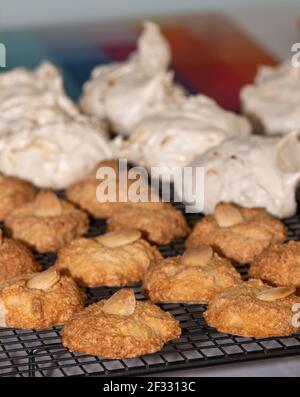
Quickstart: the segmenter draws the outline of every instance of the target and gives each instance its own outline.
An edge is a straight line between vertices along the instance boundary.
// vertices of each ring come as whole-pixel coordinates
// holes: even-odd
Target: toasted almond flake
[[[47,191],[41,191],[37,196],[35,202],[35,213],[37,216],[46,217],[58,216],[61,215],[62,211],[62,204],[60,199],[53,192]]]
[[[295,293],[296,289],[295,287],[280,287],[276,288],[271,288],[264,291],[258,293],[256,296],[259,300],[264,301],[270,302],[285,298]]]
[[[97,241],[110,248],[114,248],[133,243],[141,238],[141,234],[140,231],[134,230],[123,230],[125,231],[107,233],[98,237],[97,236]]]
[[[180,272],[180,268],[178,266],[174,265],[169,267],[168,266],[164,267],[163,270],[164,274],[168,277],[172,278],[173,277]]]
[[[111,298],[107,300],[103,307],[103,311],[104,313],[112,315],[129,316],[133,314],[135,310],[136,306],[136,301],[134,291],[131,289],[123,289],[116,292]]]
[[[6,321],[6,309],[4,303],[2,299],[0,299],[0,327],[5,327],[7,326]]]
[[[198,248],[193,248],[188,250],[183,254],[182,258],[182,262],[184,265],[191,266],[204,266],[209,263],[213,256],[213,249],[209,246],[202,246]]]
[[[216,207],[214,213],[215,218],[217,222],[220,227],[230,227],[238,224],[243,223],[244,219],[242,214],[240,210],[235,206],[227,203],[219,203]]]
[[[52,267],[47,270],[43,272],[39,273],[38,273],[31,278],[27,281],[27,287],[31,289],[37,289],[47,291],[60,281],[60,275],[58,271],[53,267]]]

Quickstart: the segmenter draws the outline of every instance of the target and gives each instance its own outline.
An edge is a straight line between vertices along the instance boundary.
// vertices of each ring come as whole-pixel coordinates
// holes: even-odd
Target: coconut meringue
[[[4,134],[0,135],[0,170],[6,174],[18,177],[31,182],[37,186],[44,188],[62,189],[68,186],[72,183],[86,176],[100,160],[112,157],[112,153],[109,142],[87,123],[70,122],[66,124],[58,123],[47,124],[33,129],[26,129],[16,134]]]
[[[82,109],[88,114],[95,115],[101,119],[108,120],[114,132],[128,136],[137,123],[143,118],[164,108],[168,102],[175,101],[183,95],[183,90],[173,83],[173,73],[167,70],[170,63],[171,55],[169,45],[162,35],[158,26],[151,22],[145,22],[142,34],[139,39],[137,49],[125,62],[117,62],[107,65],[96,67],[91,74],[91,78],[84,86],[84,91],[80,101]]]
[[[260,68],[255,79],[254,85],[248,85],[243,88],[241,92],[241,99],[243,111],[251,117],[257,123],[259,128],[267,135],[282,134],[288,133],[293,130],[300,130],[300,68],[294,68],[289,60],[276,67],[264,66]]]
[[[17,68],[11,71],[0,74],[0,135],[4,134],[8,134],[25,130],[33,130],[42,126],[49,125],[60,125],[60,129],[68,128],[68,124],[73,122],[84,123],[90,123],[101,135],[106,135],[106,131],[103,124],[93,118],[88,118],[81,113],[79,109],[66,95],[64,91],[62,75],[58,69],[52,64],[45,62],[32,71],[22,68]]]
[[[234,114],[226,111],[219,107],[215,101],[203,95],[198,95],[183,98],[176,103],[169,104],[167,108],[162,111],[143,119],[137,126],[127,141],[119,137],[115,139],[114,144],[118,149],[118,153],[119,157],[125,157],[132,162],[143,165],[147,167],[161,166],[174,167],[172,166],[182,167],[191,162],[195,156],[205,152],[212,147],[219,145],[226,139],[234,137],[243,137],[249,135],[251,131],[251,127],[246,118]]]
[[[205,172],[204,185],[204,213],[209,214],[213,213],[215,206],[221,201],[234,203],[246,207],[262,207],[275,216],[285,218],[295,214],[297,207],[295,191],[300,181],[300,144],[297,133],[291,133],[282,138],[255,136],[239,139],[231,139],[199,156],[189,165],[193,167],[204,167]]]
[[[8,175],[17,176],[31,182],[40,187],[57,189],[66,187],[75,181],[86,176],[100,160],[112,156],[110,144],[106,138],[107,133],[104,124],[82,114],[79,109],[64,93],[62,77],[58,69],[49,63],[43,63],[33,71],[20,68],[0,75],[0,170]]]

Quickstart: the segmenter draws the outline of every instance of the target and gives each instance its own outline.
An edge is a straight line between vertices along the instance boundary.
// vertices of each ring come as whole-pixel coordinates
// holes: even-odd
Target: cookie
[[[65,322],[76,312],[83,307],[85,299],[85,295],[71,278],[61,275],[53,267],[41,273],[34,273],[25,275],[10,279],[0,284],[0,327],[7,327],[22,328],[26,329],[30,328],[39,329],[51,327]]]
[[[123,230],[125,231],[107,233],[94,238],[82,238],[74,240],[68,245],[60,250],[56,266],[63,274],[69,275],[76,280],[79,284],[91,287],[102,286],[107,286],[114,287],[128,285],[141,281],[145,273],[151,264],[155,263],[162,258],[161,255],[157,249],[141,238],[141,232],[134,230]]]
[[[4,282],[4,281],[13,277],[18,276],[22,274],[27,273],[37,272],[41,270],[40,265],[34,260],[32,255],[28,248],[19,241],[4,237],[2,232],[0,229],[0,283]]]
[[[31,184],[14,177],[5,176],[0,173],[0,219],[4,220],[13,210],[24,204],[29,201],[33,200],[37,193],[37,189]]]
[[[273,285],[284,286],[294,286],[300,289],[300,242],[296,241],[291,241],[285,244],[277,244],[273,245],[263,252],[261,255],[257,256],[251,266],[249,273],[252,277],[261,279]]]
[[[89,222],[88,217],[84,212],[74,207],[72,204],[60,199],[53,193],[49,191],[41,191],[32,202],[25,204],[14,211],[6,218],[6,226],[9,234],[16,239],[20,240],[27,244],[36,251],[41,253],[57,250],[65,245],[73,239],[85,233],[88,229]]]
[[[179,338],[181,334],[181,330],[178,322],[170,313],[164,311],[157,306],[147,301],[136,301],[133,289],[123,289],[116,292],[109,300],[102,300],[86,308],[75,315],[65,324],[62,334],[62,341],[64,346],[75,352],[79,352],[111,359],[121,359],[135,357],[160,351],[165,343],[173,339]]]
[[[286,241],[287,236],[287,232],[284,224],[269,214],[264,209],[254,208],[243,208],[227,203],[219,203],[216,207],[213,215],[205,217],[198,222],[186,242],[186,248],[193,248],[204,244],[211,245],[218,252],[234,262],[243,263],[251,263],[257,255],[274,243]]]
[[[130,180],[126,174],[121,179],[120,177],[118,160],[107,160],[99,163],[86,179],[75,183],[66,190],[66,196],[68,200],[75,204],[96,218],[107,218],[113,215],[117,211],[125,207],[130,202],[130,198],[127,197],[127,193],[132,185],[138,179]],[[97,171],[103,167],[110,167],[115,171],[116,179],[116,188],[117,186],[115,201],[106,201],[106,196],[102,197],[99,190],[97,190],[101,182],[96,176]],[[148,194],[151,192],[146,186]],[[104,191],[105,195],[107,195],[107,191]],[[98,200],[100,195],[100,201]]]
[[[291,131],[298,131],[300,126],[299,110],[300,112],[299,99],[300,77],[298,67],[295,67],[290,59],[287,60],[274,66],[266,65],[259,67],[253,83],[245,85],[240,91],[241,109],[254,122],[254,126],[259,126],[254,132],[262,133],[269,135],[278,135],[287,134]]]
[[[150,202],[146,203],[136,203],[128,206],[113,214],[107,221],[107,227],[109,231],[118,231],[128,227],[129,225],[135,229],[139,230],[146,239],[153,243],[163,245],[170,243],[173,239],[186,236],[189,232],[189,228],[181,211],[178,210],[168,203],[158,202]]]
[[[300,164],[299,160],[300,144],[297,131],[293,131],[284,137],[267,137],[255,135],[227,140],[203,154],[198,156],[187,165],[194,170],[194,176],[191,180],[191,191],[196,192],[196,186],[200,192],[205,192],[205,200],[190,200],[191,210],[201,212],[207,215],[213,214],[216,205],[221,202],[231,202],[246,208],[264,208],[272,215],[281,219],[292,217],[296,214],[297,208],[296,192],[300,179]],[[204,171],[203,184],[198,182],[195,171],[200,168]],[[175,184],[175,188],[180,194],[182,187],[179,179]]]
[[[294,311],[292,305],[300,303],[300,297],[294,296],[295,288],[289,287],[272,288],[258,280],[250,280],[250,281],[226,290],[222,293],[216,296],[209,302],[208,309],[203,315],[209,326],[215,328],[220,332],[244,337],[265,338],[279,336],[286,336],[294,334],[299,331],[298,325],[293,322]]]
[[[93,115],[98,119],[107,121],[113,133],[129,136],[138,122],[148,116],[166,108],[169,103],[177,101],[184,96],[184,90],[174,82],[174,74],[168,70],[171,59],[170,49],[166,39],[162,36],[159,26],[151,22],[146,22],[137,43],[137,50],[130,54],[127,60],[97,66],[92,70],[91,77],[84,85],[80,103],[82,110],[89,115]]]
[[[189,304],[206,303],[210,300],[217,294],[232,286],[242,283],[241,277],[228,260],[220,257],[214,252],[210,246],[203,246],[199,248],[187,250],[184,255],[165,259],[161,261],[156,266],[150,267],[143,280],[143,289],[145,293],[153,303],[185,303]]]

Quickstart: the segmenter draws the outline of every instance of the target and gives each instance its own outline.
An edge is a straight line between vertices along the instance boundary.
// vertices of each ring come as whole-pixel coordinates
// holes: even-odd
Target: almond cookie
[[[157,249],[141,238],[141,233],[136,230],[125,230],[118,232],[113,232],[98,236],[90,239],[82,238],[74,240],[68,245],[59,251],[58,260],[55,266],[64,274],[69,275],[82,285],[91,287],[102,286],[107,286],[114,287],[128,285],[141,281],[145,273],[151,264],[163,258]]]
[[[85,233],[88,229],[88,216],[82,211],[75,208],[72,204],[60,199],[53,193],[49,191],[42,191],[36,196],[35,200],[22,206],[11,213],[11,214],[6,220],[6,227],[11,236],[22,241],[38,252],[44,252],[55,251],[62,247],[75,238]]]
[[[262,209],[256,208],[243,208],[227,203],[219,203],[216,207],[213,215],[204,217],[195,225],[194,229],[186,242],[186,248],[198,247],[204,244],[212,245],[215,250],[229,259],[243,264],[252,262],[254,258],[273,243],[282,242],[286,240],[287,236],[285,225]]]
[[[109,300],[102,300],[86,308],[75,315],[66,323],[63,329],[62,338],[63,345],[75,352],[79,352],[111,359],[119,359],[135,357],[160,351],[165,343],[173,339],[179,338],[181,334],[179,323],[170,313],[164,311],[157,306],[147,301],[136,301],[133,289],[123,289],[116,292]]]
[[[296,288],[300,288],[300,242],[296,241],[291,241],[285,244],[274,244],[266,250],[260,255],[256,257],[250,269],[250,273],[251,277],[262,279],[274,285],[285,286],[295,286]]]
[[[188,250],[181,256],[169,258],[160,261],[158,265],[151,267],[146,274],[143,283],[144,292],[148,295],[151,301],[157,303],[185,303],[189,304],[206,303],[217,294],[232,286],[242,283],[241,277],[228,260],[220,257],[214,252],[210,246],[201,246],[203,247]]]
[[[15,209],[29,201],[33,200],[37,193],[37,189],[31,184],[14,177],[5,176],[0,173],[0,219],[4,219]]]
[[[216,328],[219,332],[246,337],[265,338],[279,336],[286,336],[294,334],[298,332],[300,328],[298,323],[293,320],[294,313],[293,306],[300,303],[300,298],[294,295],[295,287],[285,287],[273,288],[265,284],[258,280],[250,280],[250,281],[226,290],[222,293],[216,296],[209,302],[208,309],[203,315],[209,326]]]
[[[4,238],[1,229],[0,232],[0,284],[6,280],[19,275],[27,273],[37,272],[41,270],[40,265],[34,260],[32,255],[28,248],[19,241],[8,238]]]
[[[34,273],[16,277],[8,280],[0,284],[0,327],[29,328],[40,329],[54,326],[65,322],[76,312],[83,307],[85,299],[84,293],[80,290],[72,279],[66,276],[62,276],[53,267],[41,273]]]
[[[130,199],[127,196],[129,189],[138,178],[134,179],[129,179],[128,175],[124,172],[123,178],[120,178],[119,165],[118,160],[107,160],[99,163],[86,179],[75,183],[68,188],[66,192],[66,198],[96,218],[107,218],[111,216],[118,210],[123,208],[130,203]],[[116,180],[116,197],[114,197],[114,201],[107,201],[106,199],[107,191],[105,191],[105,197],[100,194],[100,190],[97,189],[102,181],[105,181],[105,179],[100,180],[96,178],[97,171],[104,167],[110,167],[115,172]],[[148,193],[151,192],[148,188],[147,183],[143,182]]]
[[[118,231],[128,227],[128,225],[133,228],[139,230],[146,239],[156,244],[164,245],[170,243],[173,239],[186,236],[189,232],[189,228],[183,215],[182,212],[175,208],[170,203],[156,202],[149,202],[147,203],[136,203],[128,206],[113,214],[107,221],[107,227],[109,231]]]

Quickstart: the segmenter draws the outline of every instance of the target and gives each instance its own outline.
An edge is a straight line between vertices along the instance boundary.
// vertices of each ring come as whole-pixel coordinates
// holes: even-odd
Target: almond
[[[109,248],[114,248],[133,243],[141,238],[141,234],[140,231],[130,229],[132,230],[126,230],[118,232],[119,231],[107,233],[103,235],[97,237],[97,241]]]
[[[60,199],[53,192],[47,191],[41,191],[37,196],[35,202],[35,210],[34,210],[36,215],[42,217],[52,217],[61,215],[62,211],[62,204]]]
[[[279,287],[277,288],[270,288],[258,293],[256,296],[259,300],[264,301],[270,302],[285,298],[295,293],[296,289],[295,287]]]
[[[103,312],[107,314],[114,315],[125,316],[129,316],[133,314],[135,310],[136,306],[136,301],[134,291],[131,289],[121,289],[115,293],[112,297],[107,300],[103,307]]]
[[[46,291],[50,289],[56,284],[60,281],[60,275],[58,271],[53,267],[52,267],[43,272],[39,273],[38,273],[31,278],[27,281],[27,287],[30,289],[37,289]]]
[[[240,210],[235,206],[227,203],[219,203],[216,207],[214,213],[215,218],[217,223],[220,227],[229,227],[234,226],[238,224],[243,223],[244,219],[242,214]]]
[[[204,266],[209,263],[213,256],[213,249],[209,246],[205,246],[205,245],[198,248],[193,248],[188,250],[183,254],[182,258],[182,262],[184,265],[191,266]]]

